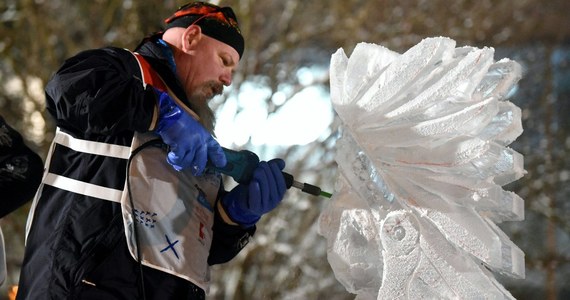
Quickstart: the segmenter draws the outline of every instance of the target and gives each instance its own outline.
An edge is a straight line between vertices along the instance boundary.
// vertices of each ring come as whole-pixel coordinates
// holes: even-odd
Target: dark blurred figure
[[[2,116],[0,116],[0,192],[1,196],[0,205],[0,218],[17,209],[31,199],[35,193],[41,181],[43,170],[43,160],[25,144],[21,135],[13,128],[8,125]]]
[[[2,116],[0,116],[0,202],[0,218],[4,217],[24,204],[32,198],[40,184],[43,172],[43,163],[41,158],[29,148],[25,144],[21,135],[13,128],[8,125]],[[1,229],[0,231],[0,285],[3,284],[6,278],[6,265],[4,253],[4,244]]]

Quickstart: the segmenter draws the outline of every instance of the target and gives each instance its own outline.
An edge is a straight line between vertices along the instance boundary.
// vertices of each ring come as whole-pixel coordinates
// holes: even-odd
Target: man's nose
[[[220,76],[220,80],[224,86],[228,86],[231,85],[232,81],[232,74],[230,70],[229,72],[225,72]]]

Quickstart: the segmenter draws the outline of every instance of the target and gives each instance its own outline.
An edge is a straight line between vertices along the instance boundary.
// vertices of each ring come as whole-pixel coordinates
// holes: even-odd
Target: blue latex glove
[[[285,162],[281,159],[274,159],[267,162],[261,161],[254,171],[251,181],[247,184],[240,184],[233,189],[221,199],[223,208],[232,221],[246,227],[251,227],[259,220],[261,216],[275,208],[282,200],[286,190],[286,183],[281,171],[285,168]]]
[[[155,89],[158,98],[159,112],[158,121],[155,131],[161,136],[163,140],[170,148],[167,157],[167,161],[175,170],[179,171],[186,168],[191,168],[192,175],[197,176],[203,174],[208,159],[217,167],[224,167],[227,163],[225,155],[222,148],[207,130],[196,120],[177,105],[174,101],[167,93]]]

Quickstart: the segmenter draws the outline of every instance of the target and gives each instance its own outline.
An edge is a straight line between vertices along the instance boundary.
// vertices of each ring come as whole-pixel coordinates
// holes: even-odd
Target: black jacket
[[[27,146],[25,144],[21,135],[14,129],[6,123],[4,119],[0,115],[0,193],[2,196],[2,201],[0,201],[0,219],[32,199],[41,181],[43,170],[43,163],[40,157]]]
[[[144,285],[139,284],[139,264],[129,255],[125,239],[120,204],[73,193],[43,184],[27,240],[26,251],[20,281],[18,299],[141,299],[139,288],[144,287],[147,299],[193,299],[203,297],[203,292],[189,281],[143,266]],[[47,108],[61,130],[76,138],[123,146],[130,146],[135,132],[145,132],[149,130],[157,99],[150,85],[145,89],[141,81],[142,76],[137,61],[129,51],[115,47],[85,51],[67,60],[46,86]],[[114,189],[124,190],[127,160],[76,152],[58,144],[54,149],[49,163],[49,172],[62,175],[69,178]],[[213,230],[214,234],[208,262],[211,265],[225,262],[233,258],[245,245],[256,228],[246,229],[224,223],[216,212]],[[137,49],[159,74],[180,99],[186,99],[182,89],[168,65],[168,60],[153,40],[147,40]]]

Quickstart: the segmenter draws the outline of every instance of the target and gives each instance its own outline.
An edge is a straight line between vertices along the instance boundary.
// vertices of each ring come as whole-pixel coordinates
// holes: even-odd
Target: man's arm
[[[115,135],[125,131],[147,131],[151,125],[156,105],[156,96],[151,86],[144,87],[139,65],[133,55],[127,50],[116,48],[105,48],[85,51],[67,60],[51,79],[46,87],[46,95],[47,109],[56,120],[57,125],[80,135]]]
[[[215,206],[215,212],[213,230],[213,238],[208,261],[209,265],[219,264],[227,262],[236,256],[247,244],[256,231],[256,226],[245,228],[236,224],[232,225],[231,222],[227,216],[223,216],[224,213],[218,201]],[[222,190],[218,196],[219,200],[228,192]]]

